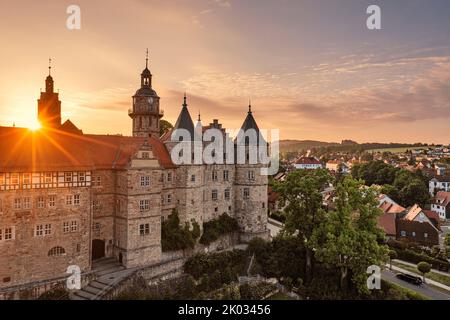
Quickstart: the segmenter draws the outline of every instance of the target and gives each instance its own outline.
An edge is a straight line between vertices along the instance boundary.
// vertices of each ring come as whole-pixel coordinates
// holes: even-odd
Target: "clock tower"
[[[133,119],[133,136],[140,137],[147,137],[151,135],[159,138],[159,121],[163,115],[159,105],[160,98],[152,87],[152,75],[148,67],[148,51],[147,49],[146,66],[141,75],[141,88],[137,90],[134,96],[132,97],[133,101],[133,108],[129,110],[128,114]]]

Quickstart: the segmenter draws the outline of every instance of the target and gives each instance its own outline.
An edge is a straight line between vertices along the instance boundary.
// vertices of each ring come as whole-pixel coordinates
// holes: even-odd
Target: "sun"
[[[32,131],[36,131],[42,128],[42,127],[39,121],[36,121],[32,123],[27,127]]]

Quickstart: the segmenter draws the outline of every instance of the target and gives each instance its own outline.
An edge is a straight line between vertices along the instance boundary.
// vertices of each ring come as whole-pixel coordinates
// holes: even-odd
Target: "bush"
[[[240,294],[240,296],[242,300],[259,300],[263,299],[266,295],[270,293],[276,289],[276,286],[272,285],[273,284],[263,283],[254,284],[244,283],[246,284],[242,284],[239,288]]]
[[[235,279],[237,275],[242,273],[245,268],[247,255],[245,251],[241,250],[235,250],[231,251],[226,251],[217,253],[203,254],[198,254],[191,257],[184,263],[184,271],[188,274],[192,275],[196,280],[205,275],[212,275],[217,270],[222,273],[222,277]],[[223,274],[227,272],[227,276]],[[229,269],[229,271],[225,270]]]
[[[209,221],[203,224],[203,234],[200,240],[200,243],[207,245],[216,240],[222,235],[234,232],[239,230],[239,226],[236,220],[225,213],[217,219]]]
[[[161,239],[162,251],[167,251],[182,250],[190,248],[194,248],[196,241],[200,235],[200,229],[198,223],[192,220],[193,230],[191,231],[187,222],[184,228],[180,227],[180,222],[177,211],[173,210],[171,215],[169,215],[168,219],[162,222],[161,231]]]
[[[57,287],[47,291],[38,297],[38,300],[68,300],[69,298],[69,292],[64,288]]]

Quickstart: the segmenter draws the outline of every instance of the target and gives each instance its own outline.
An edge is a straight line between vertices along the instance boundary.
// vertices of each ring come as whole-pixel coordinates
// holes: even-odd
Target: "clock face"
[[[148,103],[151,104],[153,103],[153,98],[149,97],[148,99]]]

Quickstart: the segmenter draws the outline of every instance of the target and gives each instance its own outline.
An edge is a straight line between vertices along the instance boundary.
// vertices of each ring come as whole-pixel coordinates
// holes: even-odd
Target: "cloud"
[[[329,98],[327,103],[316,101],[304,103],[298,103],[289,105],[286,111],[317,121],[325,120],[337,124],[345,121],[356,126],[369,122],[410,122],[429,119],[435,119],[450,118],[450,63],[438,65],[422,77],[414,80],[405,91],[400,85],[398,88],[388,85],[358,89],[347,91],[345,95],[335,95]]]
[[[214,1],[218,6],[223,7],[231,7],[231,3],[229,1],[225,0],[214,0]]]

